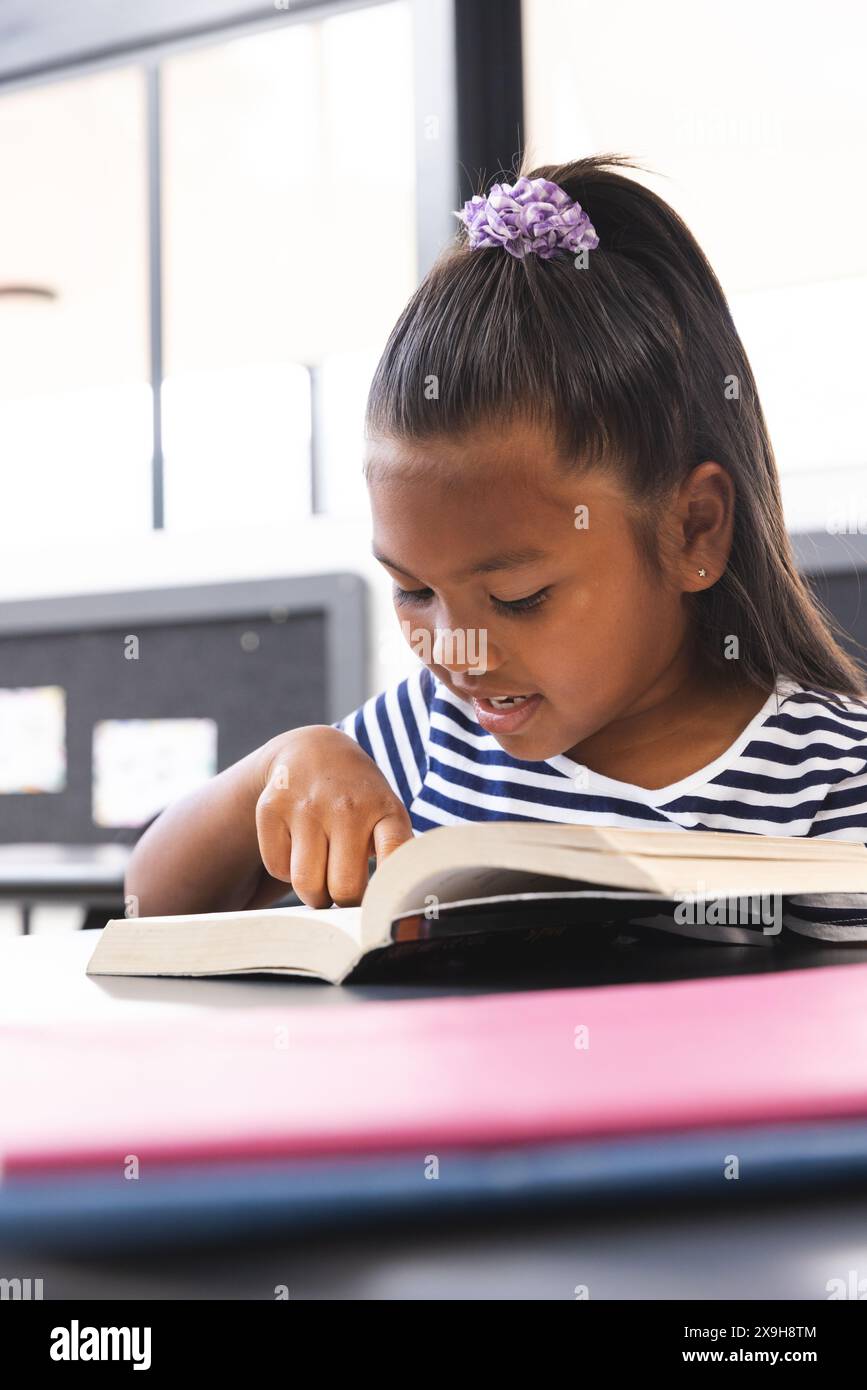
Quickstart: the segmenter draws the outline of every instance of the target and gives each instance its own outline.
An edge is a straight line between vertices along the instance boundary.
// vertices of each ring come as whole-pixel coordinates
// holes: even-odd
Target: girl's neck
[[[682,673],[667,681],[664,688],[649,696],[645,706],[616,719],[583,742],[567,750],[570,757],[598,774],[649,790],[658,790],[693,774],[715,760],[731,746],[767,700],[770,690],[748,682],[721,682],[720,677]]]

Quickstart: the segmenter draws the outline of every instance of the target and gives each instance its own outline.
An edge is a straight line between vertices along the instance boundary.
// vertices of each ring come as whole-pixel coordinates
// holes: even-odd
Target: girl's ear
[[[735,500],[734,482],[727,470],[715,461],[706,461],[693,468],[680,486],[676,507],[680,580],[684,592],[696,592],[710,587],[719,580],[726,567],[732,543]]]

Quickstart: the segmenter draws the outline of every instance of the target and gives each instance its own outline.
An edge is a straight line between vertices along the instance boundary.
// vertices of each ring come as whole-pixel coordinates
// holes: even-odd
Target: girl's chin
[[[556,733],[544,728],[541,720],[533,719],[526,730],[510,734],[506,733],[494,734],[496,741],[512,756],[526,762],[541,762],[559,756],[567,756],[572,761],[577,761],[570,751],[575,745],[576,739],[566,734],[558,737]]]
[[[545,729],[541,719],[533,719],[525,730],[520,730],[513,733],[500,732],[493,735],[496,741],[511,755],[524,761],[542,761],[558,755],[563,751],[563,741],[550,731]]]

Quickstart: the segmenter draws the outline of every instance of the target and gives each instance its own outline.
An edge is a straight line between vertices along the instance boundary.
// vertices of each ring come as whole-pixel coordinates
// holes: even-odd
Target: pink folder
[[[403,1151],[425,1156],[449,1147],[630,1135],[687,1128],[867,1115],[867,964],[845,965],[735,978],[327,1007],[228,1009],[171,1020],[8,1026],[0,1029],[0,1159],[10,1176],[87,1163],[119,1166],[130,1155],[143,1164],[193,1158],[340,1155]]]

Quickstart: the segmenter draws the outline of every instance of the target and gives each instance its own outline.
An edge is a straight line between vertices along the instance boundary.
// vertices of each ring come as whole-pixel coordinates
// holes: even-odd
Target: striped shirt
[[[522,820],[664,829],[694,829],[867,841],[867,705],[847,697],[823,693],[783,678],[734,743],[706,767],[661,789],[647,789],[595,773],[562,753],[541,761],[522,761],[511,756],[477,723],[471,703],[456,696],[426,667],[422,666],[333,725],[353,738],[374,761],[408,810],[414,833],[466,821]],[[841,939],[867,936],[867,894],[814,899],[790,898],[785,922],[796,929]]]

